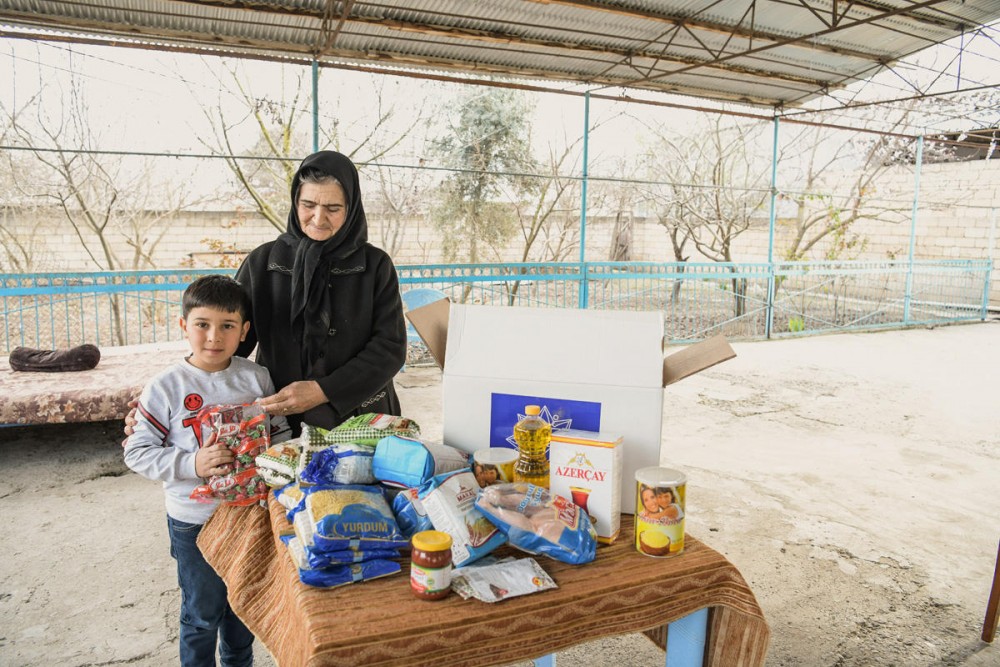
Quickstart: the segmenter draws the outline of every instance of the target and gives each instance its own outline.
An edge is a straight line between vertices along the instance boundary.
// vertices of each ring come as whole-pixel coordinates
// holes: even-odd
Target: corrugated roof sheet
[[[340,2],[321,0],[217,0],[210,2],[154,0],[96,0],[86,3],[63,0],[0,0],[0,21],[33,31],[59,30],[241,54],[286,53],[332,63],[384,63],[430,70],[445,70],[666,92],[776,106],[793,106],[870,75],[877,67],[1000,18],[1000,0],[870,0],[849,3],[814,0],[496,0],[481,3],[464,0],[397,0]]]

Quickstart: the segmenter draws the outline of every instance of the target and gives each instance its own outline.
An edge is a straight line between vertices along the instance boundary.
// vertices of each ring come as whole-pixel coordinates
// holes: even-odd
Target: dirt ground
[[[768,666],[1000,666],[1000,639],[990,646],[979,640],[1000,536],[1000,447],[998,383],[1000,376],[1000,321],[972,325],[734,344],[738,357],[666,390],[662,463],[688,472],[688,530],[735,562],[754,590],[773,630]],[[101,423],[0,429],[0,466],[6,483],[0,495],[0,516],[8,527],[0,541],[0,665],[176,665],[178,596],[158,485],[128,472],[120,459],[121,422]],[[440,372],[433,368],[411,368],[397,376],[406,415],[418,420],[429,439],[440,438]],[[561,665],[662,665],[662,654],[636,635],[591,643],[559,655]],[[274,664],[261,645],[257,665]]]

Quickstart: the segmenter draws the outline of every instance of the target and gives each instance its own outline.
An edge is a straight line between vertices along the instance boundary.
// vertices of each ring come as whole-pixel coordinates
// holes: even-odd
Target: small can
[[[518,456],[518,450],[504,447],[490,447],[475,450],[473,454],[473,471],[478,483],[484,488],[489,485],[514,482],[514,469]]]
[[[445,597],[450,593],[451,587],[452,555],[451,549],[452,539],[450,535],[441,531],[429,530],[415,533],[411,539],[411,567],[410,574],[411,590],[416,597],[426,600],[437,600]]]
[[[686,477],[683,472],[673,469],[657,467],[647,467],[636,470],[636,506],[634,518],[634,540],[636,549],[641,553],[654,557],[665,557],[679,554],[684,548],[684,532]]]

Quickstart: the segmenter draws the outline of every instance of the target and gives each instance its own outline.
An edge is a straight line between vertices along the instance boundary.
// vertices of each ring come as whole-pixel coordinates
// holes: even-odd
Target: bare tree
[[[7,177],[18,201],[56,212],[72,229],[82,250],[96,269],[113,271],[155,268],[154,251],[168,230],[162,221],[195,202],[182,187],[152,176],[152,166],[148,159],[126,159],[121,156],[100,154],[101,139],[89,117],[87,100],[76,75],[71,73],[68,90],[43,88],[17,110],[0,105],[5,125],[5,139],[31,157],[32,169],[16,169],[11,161]],[[119,343],[123,344],[127,338],[122,325],[122,306],[119,296],[111,298],[112,326]],[[27,250],[21,249],[22,259]]]
[[[250,74],[240,62],[226,65],[218,79],[221,93],[235,98],[241,103],[239,112],[227,111],[224,104],[203,108],[215,136],[200,140],[213,153],[224,157],[238,184],[237,196],[243,199],[277,230],[285,230],[289,191],[299,161],[311,151],[312,118],[307,70],[300,68],[282,68],[282,88],[262,96],[252,90]],[[322,104],[320,112],[320,148],[336,150],[350,157],[364,174],[367,163],[375,163],[387,156],[417,129],[427,126],[428,114],[423,99],[411,100],[395,95],[388,103],[385,78],[372,75],[365,88],[375,99],[359,109],[357,96],[345,94]],[[380,195],[392,215],[381,221],[380,233],[390,252],[398,248],[403,218],[413,209],[424,178],[417,174],[389,173],[386,167],[380,166],[375,182],[381,187]],[[236,129],[249,121],[255,126],[257,138],[251,147],[242,151],[235,143]]]
[[[658,139],[647,157],[651,176],[664,185],[650,192],[650,196],[657,204],[657,217],[669,234],[677,261],[687,261],[682,249],[689,240],[704,257],[717,262],[733,263],[733,243],[738,236],[750,229],[753,220],[761,215],[769,196],[769,170],[760,167],[767,163],[754,148],[761,145],[761,126],[734,122],[717,114],[704,119],[694,131],[679,137],[668,134],[661,128],[653,128]],[[746,280],[733,277],[730,282],[734,298],[734,315],[745,315]]]

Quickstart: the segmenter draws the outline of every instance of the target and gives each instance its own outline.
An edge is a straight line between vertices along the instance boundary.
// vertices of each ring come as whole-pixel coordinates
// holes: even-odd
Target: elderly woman
[[[305,158],[294,176],[286,232],[251,251],[239,269],[236,277],[251,299],[251,328],[236,354],[246,357],[257,346],[256,362],[267,368],[278,391],[260,402],[270,414],[286,416],[294,434],[299,434],[303,423],[330,429],[352,415],[370,412],[400,415],[400,407],[392,379],[404,363],[406,350],[405,324],[395,268],[387,254],[367,242],[367,222],[361,198],[357,169],[348,157],[333,151],[321,151]],[[124,422],[126,436],[134,431],[136,401]]]
[[[278,391],[260,402],[269,413],[286,416],[296,434],[304,423],[329,429],[355,414],[374,412],[400,415],[400,407],[392,379],[404,363],[406,350],[405,326],[396,270],[387,253],[367,243],[368,231],[356,168],[349,158],[334,151],[321,151],[304,159],[291,184],[291,207],[285,232],[274,241],[261,245],[246,257],[236,276],[251,298],[250,332],[236,354],[246,356],[257,345],[256,361],[268,369]]]

